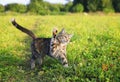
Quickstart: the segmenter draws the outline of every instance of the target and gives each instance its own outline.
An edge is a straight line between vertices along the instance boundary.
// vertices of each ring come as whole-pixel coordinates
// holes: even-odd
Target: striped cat
[[[18,29],[27,34],[31,37],[32,37],[33,40],[31,44],[31,49],[32,53],[31,60],[31,69],[35,68],[35,63],[36,59],[40,61],[37,62],[41,65],[45,56],[46,55],[47,55],[54,58],[58,59],[62,64],[64,67],[68,67],[68,63],[66,55],[66,47],[70,40],[72,36],[71,34],[67,34],[63,28],[58,34],[56,29],[53,30],[53,34],[52,38],[37,38],[33,33],[33,32],[23,27],[16,22],[15,19],[11,19],[13,20],[11,21],[14,26]]]

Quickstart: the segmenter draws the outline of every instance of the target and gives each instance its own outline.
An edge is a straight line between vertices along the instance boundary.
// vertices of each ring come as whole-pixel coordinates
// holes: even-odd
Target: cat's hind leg
[[[30,62],[31,66],[31,69],[34,69],[35,67],[35,61],[36,57],[35,59],[34,54],[31,58]]]
[[[40,55],[37,59],[39,65],[41,66],[42,65],[43,59]]]

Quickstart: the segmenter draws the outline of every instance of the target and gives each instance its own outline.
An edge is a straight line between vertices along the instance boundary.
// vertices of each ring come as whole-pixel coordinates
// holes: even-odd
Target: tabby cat
[[[37,62],[41,65],[45,56],[46,55],[47,55],[56,59],[60,61],[64,67],[68,67],[68,63],[66,55],[66,47],[70,40],[72,36],[71,34],[67,34],[63,28],[58,34],[57,31],[58,30],[54,29],[53,32],[52,38],[37,38],[33,33],[33,32],[23,27],[16,22],[15,19],[11,19],[13,20],[11,21],[14,26],[18,29],[32,37],[33,41],[32,39],[31,48],[32,53],[31,60],[31,69],[35,68],[35,63],[36,59],[40,61]]]

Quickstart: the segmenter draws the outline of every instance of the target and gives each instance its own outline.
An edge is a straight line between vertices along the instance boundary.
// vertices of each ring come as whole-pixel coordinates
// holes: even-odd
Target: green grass
[[[0,82],[119,82],[120,80],[120,15],[91,15],[73,14],[75,15],[53,16],[33,16],[19,15],[13,16],[9,15],[5,16],[0,16],[0,70]],[[38,37],[51,37],[53,28],[56,27],[60,30],[64,27],[67,32],[75,35],[72,38],[70,43],[67,48],[67,58],[69,63],[69,67],[67,68],[62,67],[62,66],[58,61],[53,59],[49,57],[46,57],[44,62],[43,63],[42,68],[38,68],[38,66],[36,66],[35,70],[30,70],[30,66],[29,62],[31,53],[30,52],[30,46],[31,38],[25,34],[13,27],[11,23],[10,24],[10,19],[14,17],[15,19],[16,17],[16,21],[25,27],[32,30]]]

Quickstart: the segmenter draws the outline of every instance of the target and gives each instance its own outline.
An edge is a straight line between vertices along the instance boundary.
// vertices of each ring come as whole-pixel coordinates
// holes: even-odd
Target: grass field
[[[0,82],[120,82],[120,15],[91,15],[75,14],[75,15],[53,16],[41,16],[19,15],[13,16],[9,15],[5,16],[0,16]],[[30,70],[30,66],[29,62],[31,53],[30,50],[30,46],[31,38],[25,34],[13,27],[11,23],[10,24],[10,19],[14,17],[16,21],[25,27],[31,30],[39,37],[51,37],[53,28],[56,27],[60,30],[64,27],[67,32],[75,35],[72,38],[70,43],[67,48],[67,58],[69,63],[69,67],[67,68],[62,67],[62,66],[58,61],[46,56],[45,60],[43,63],[42,68],[38,68],[38,65],[34,70]]]

